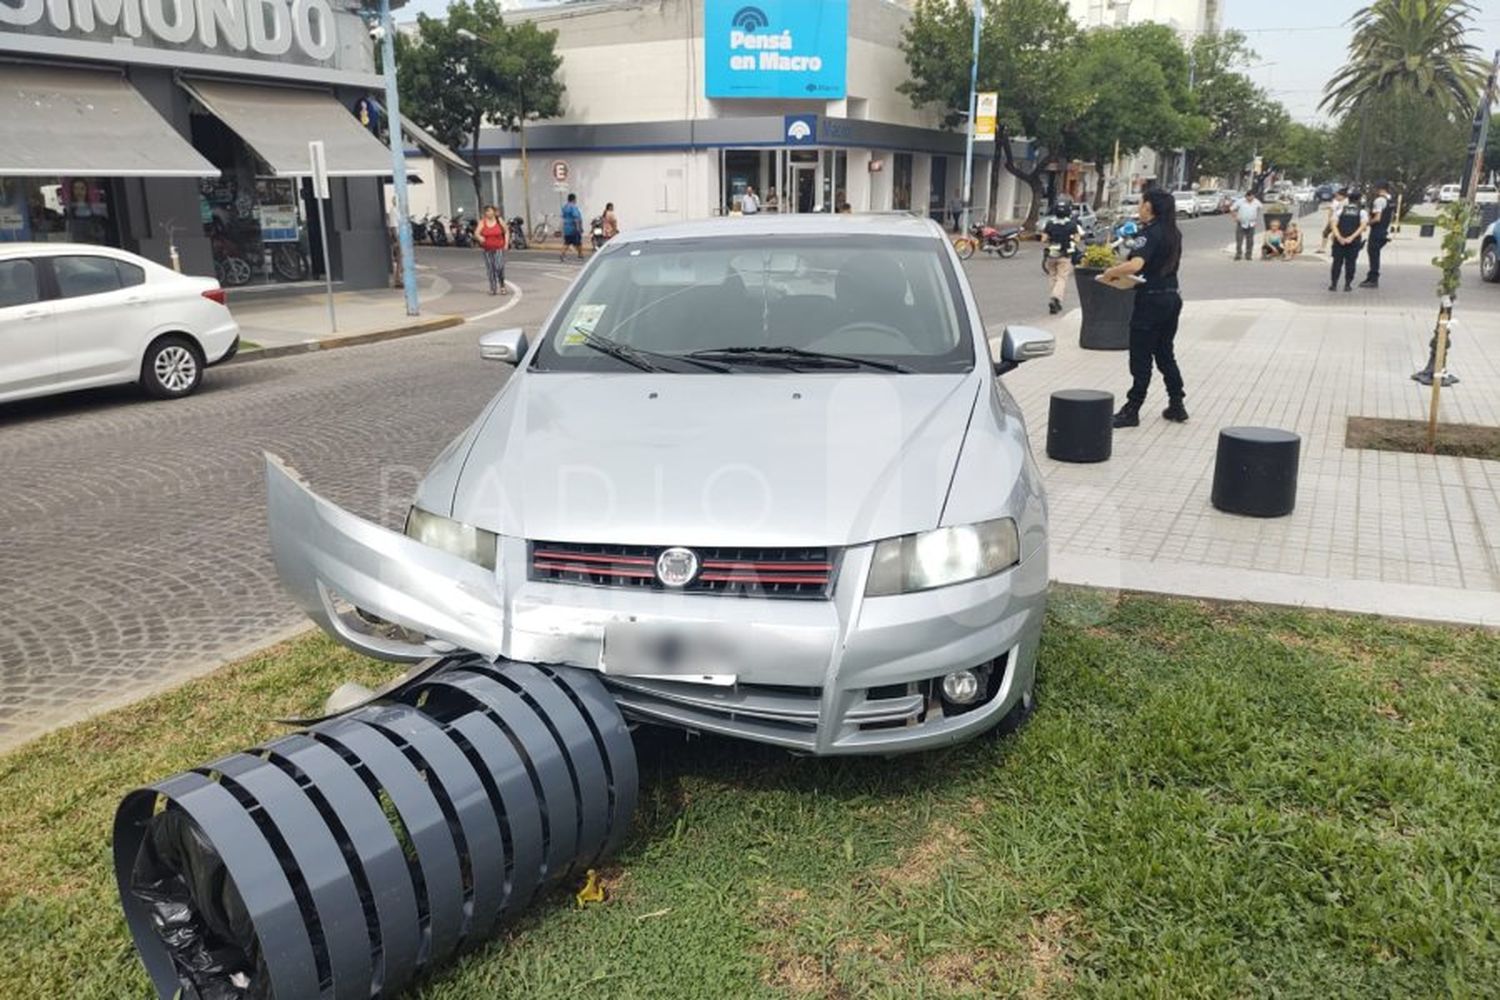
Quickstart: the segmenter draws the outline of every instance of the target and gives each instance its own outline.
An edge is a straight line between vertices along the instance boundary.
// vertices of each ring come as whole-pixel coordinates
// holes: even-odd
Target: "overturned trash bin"
[[[589,671],[454,657],[383,698],[242,753],[236,753],[126,795],[115,816],[114,859],[122,906],[139,954],[160,997],[366,998],[393,995],[418,976],[487,939],[501,920],[514,916],[549,882],[586,870],[618,847],[630,830],[639,785],[634,747],[622,716],[597,677]]]

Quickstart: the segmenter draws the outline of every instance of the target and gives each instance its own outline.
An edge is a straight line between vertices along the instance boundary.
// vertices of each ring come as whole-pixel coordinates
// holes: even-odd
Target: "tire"
[[[548,228],[544,225],[539,224],[532,229],[529,235],[529,242],[533,244],[544,244],[548,236]]]
[[[958,237],[953,242],[954,249],[961,260],[967,260],[973,257],[976,250],[977,243],[973,238],[967,237]]]
[[[236,287],[248,284],[251,278],[251,267],[242,257],[229,255],[215,262],[216,275],[223,286],[228,287]]]
[[[1019,240],[1014,237],[1010,237],[1002,240],[997,249],[997,254],[1002,259],[1009,259],[1014,257],[1019,252],[1020,246]]]
[[[201,383],[204,366],[203,356],[195,343],[185,336],[167,335],[156,340],[148,347],[142,362],[140,384],[147,394],[158,399],[172,399],[184,397],[195,391]]]
[[[307,278],[307,270],[306,263],[299,250],[295,244],[277,244],[272,253],[273,269],[282,280],[291,281],[299,281]]]
[[[1500,282],[1500,245],[1495,240],[1491,240],[1483,246],[1481,253],[1480,266],[1482,280],[1493,283]]]

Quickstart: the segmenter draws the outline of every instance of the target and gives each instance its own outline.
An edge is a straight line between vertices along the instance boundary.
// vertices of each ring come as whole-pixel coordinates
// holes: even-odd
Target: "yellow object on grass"
[[[585,884],[576,894],[577,904],[581,907],[588,903],[593,903],[603,902],[606,897],[605,888],[599,878],[596,870],[591,869],[587,871]]]

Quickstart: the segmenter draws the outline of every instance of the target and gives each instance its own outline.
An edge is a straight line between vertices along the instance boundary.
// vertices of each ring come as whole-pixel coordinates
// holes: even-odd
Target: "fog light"
[[[970,668],[946,674],[942,681],[942,693],[945,700],[956,704],[965,705],[972,704],[980,697],[982,689],[979,677]]]

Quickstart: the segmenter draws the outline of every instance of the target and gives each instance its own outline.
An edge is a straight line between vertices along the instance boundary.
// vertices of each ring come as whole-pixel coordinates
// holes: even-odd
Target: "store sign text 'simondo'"
[[[0,26],[40,29],[67,35],[103,36],[121,40],[143,40],[168,46],[194,45],[223,54],[245,53],[274,59],[292,54],[321,63],[333,58],[338,47],[333,6],[328,0],[0,0]]]

